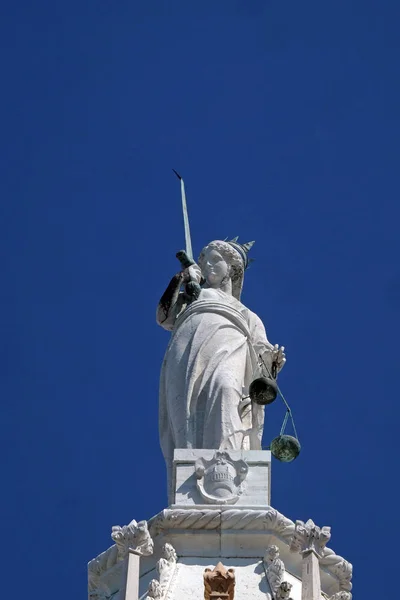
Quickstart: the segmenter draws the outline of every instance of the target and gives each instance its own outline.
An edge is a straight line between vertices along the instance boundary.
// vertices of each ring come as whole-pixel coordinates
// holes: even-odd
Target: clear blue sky
[[[272,504],[288,517],[332,526],[331,548],[355,564],[355,595],[363,599],[388,598],[393,592],[390,568],[397,568],[399,416],[398,340],[400,335],[399,150],[400,125],[399,34],[400,5],[395,1],[170,0],[59,2],[2,2],[0,19],[2,52],[1,217],[2,288],[1,333],[2,553],[3,597],[22,596],[27,587],[32,598],[57,596],[58,600],[86,597],[86,562],[110,544],[110,526],[150,517],[166,507],[165,472],[157,432],[158,375],[169,335],[155,325],[155,306],[178,264],[174,255],[184,244],[179,185],[170,168],[178,169],[185,176],[195,252],[212,239],[240,235],[240,240],[257,239],[252,253],[256,261],[247,274],[243,301],[263,319],[271,342],[286,345],[288,362],[279,382],[293,409],[303,451],[292,465],[273,464]],[[284,407],[276,403],[268,409],[265,445],[278,433]]]

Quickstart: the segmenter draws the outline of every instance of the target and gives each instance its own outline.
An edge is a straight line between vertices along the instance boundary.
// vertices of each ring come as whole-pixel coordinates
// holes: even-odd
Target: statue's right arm
[[[176,274],[171,280],[160,300],[157,309],[156,320],[159,325],[165,329],[171,331],[173,328],[176,317],[182,304],[182,294],[179,292],[184,281],[184,275],[182,272]]]

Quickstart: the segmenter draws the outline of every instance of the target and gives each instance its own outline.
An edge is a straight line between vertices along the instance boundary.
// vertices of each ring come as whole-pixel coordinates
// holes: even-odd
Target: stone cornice
[[[241,508],[234,509],[228,508],[201,508],[197,509],[187,508],[170,508],[164,510],[148,521],[149,530],[152,537],[169,530],[213,530],[218,531],[230,530],[234,531],[249,530],[275,534],[290,547],[295,531],[295,523],[271,507],[264,510],[256,510]],[[352,565],[342,557],[335,554],[333,550],[325,547],[321,549],[319,560],[321,568],[327,572],[337,580],[341,591],[351,592],[352,587],[351,581],[352,575]]]

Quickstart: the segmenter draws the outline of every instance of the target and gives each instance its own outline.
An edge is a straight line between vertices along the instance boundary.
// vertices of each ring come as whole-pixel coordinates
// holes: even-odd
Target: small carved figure
[[[285,569],[283,561],[279,557],[279,548],[275,545],[270,545],[266,550],[264,558],[264,563],[267,577],[271,590],[274,600],[279,597],[278,595],[278,591],[283,581],[283,578],[285,573]]]
[[[162,549],[162,557],[158,561],[156,567],[157,572],[159,577],[160,584],[163,591],[165,591],[168,585],[176,565],[177,560],[177,556],[175,550],[171,544],[165,543]]]
[[[205,600],[218,600],[220,599],[233,600],[234,596],[235,578],[234,568],[226,569],[220,561],[214,569],[206,568],[203,575],[204,581],[204,596]]]
[[[146,600],[160,600],[163,596],[163,591],[160,584],[156,579],[152,579],[149,584]]]
[[[293,600],[290,598],[290,594],[292,587],[293,587],[291,583],[285,581],[280,584],[277,594],[276,599],[279,600]]]

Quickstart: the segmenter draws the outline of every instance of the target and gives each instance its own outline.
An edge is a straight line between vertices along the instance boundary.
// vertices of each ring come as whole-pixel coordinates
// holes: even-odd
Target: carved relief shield
[[[203,499],[206,503],[219,504],[235,504],[244,490],[244,481],[248,472],[248,464],[243,460],[234,460],[227,451],[216,451],[213,458],[207,461],[203,457],[197,460],[195,466],[195,471],[197,479],[197,487]]]

